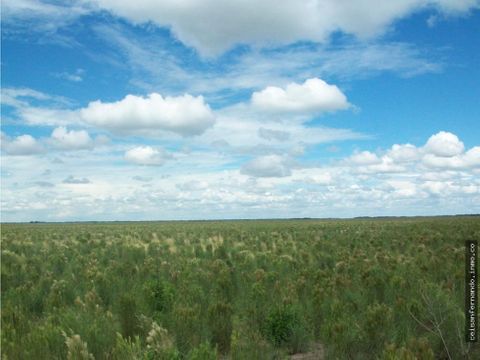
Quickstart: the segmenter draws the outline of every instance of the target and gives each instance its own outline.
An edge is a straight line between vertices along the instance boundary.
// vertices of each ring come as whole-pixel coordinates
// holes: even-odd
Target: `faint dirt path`
[[[323,360],[324,358],[324,349],[323,347],[319,342],[312,347],[311,351],[304,353],[299,353],[295,354],[290,357],[291,360]]]

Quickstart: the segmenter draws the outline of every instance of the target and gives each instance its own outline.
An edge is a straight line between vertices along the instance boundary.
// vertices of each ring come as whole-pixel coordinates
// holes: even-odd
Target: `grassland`
[[[326,359],[480,359],[479,345],[467,346],[464,340],[464,240],[480,240],[480,217],[449,217],[439,218],[327,221],[264,221],[65,224],[2,224],[1,266],[2,318],[1,347],[3,359],[280,359],[323,346]]]

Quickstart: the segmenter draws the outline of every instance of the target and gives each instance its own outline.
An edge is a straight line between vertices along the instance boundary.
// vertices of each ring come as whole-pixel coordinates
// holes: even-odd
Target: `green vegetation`
[[[480,359],[479,345],[467,346],[464,340],[464,240],[480,240],[480,218],[476,217],[327,221],[261,221],[65,224],[3,224],[1,266],[2,311],[1,351],[3,359],[218,359],[279,359],[323,345],[326,359]]]

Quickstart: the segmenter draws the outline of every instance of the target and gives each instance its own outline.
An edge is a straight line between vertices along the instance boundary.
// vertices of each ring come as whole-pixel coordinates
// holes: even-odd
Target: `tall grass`
[[[476,217],[422,219],[329,221],[280,221],[78,224],[2,224],[2,261],[1,265],[2,315],[1,350],[5,359],[213,359],[217,358],[250,359],[284,358],[323,345],[327,359],[480,359],[478,344],[467,345],[463,338],[464,240],[480,240],[480,219]]]

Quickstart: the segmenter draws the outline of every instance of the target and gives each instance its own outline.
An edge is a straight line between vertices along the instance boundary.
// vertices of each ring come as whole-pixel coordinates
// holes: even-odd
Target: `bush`
[[[137,333],[137,326],[138,322],[136,316],[137,307],[136,303],[135,298],[130,295],[124,295],[120,298],[119,305],[119,314],[122,332],[123,337],[133,339],[135,334]]]
[[[232,329],[232,313],[233,313],[231,305],[227,303],[221,302],[217,302],[209,307],[209,324],[211,331],[211,342],[218,346],[219,352],[224,354],[229,352],[230,348]]]
[[[264,336],[272,342],[276,347],[285,347],[292,353],[298,352],[306,350],[311,335],[307,328],[305,323],[301,317],[298,310],[293,305],[284,305],[274,309],[268,314],[263,327]]]
[[[167,283],[163,281],[159,280],[149,280],[144,286],[144,291],[146,298],[147,302],[150,306],[151,310],[161,312],[167,309],[169,309],[174,298],[174,291],[172,287]]]

